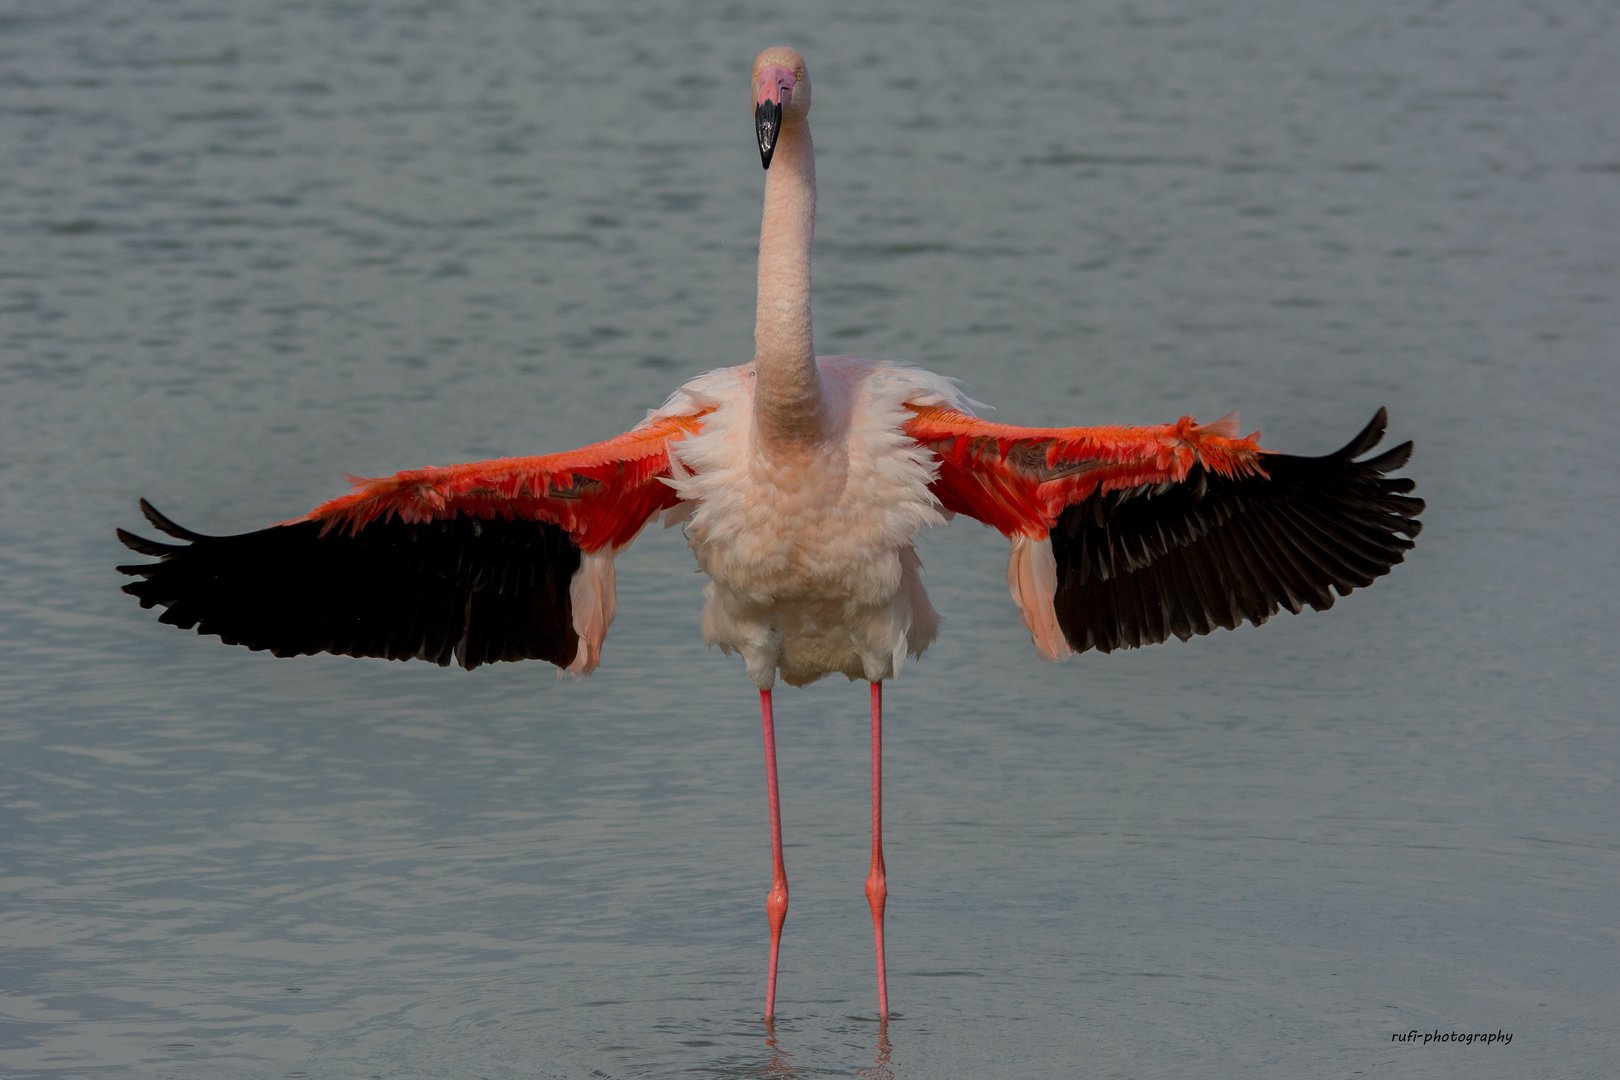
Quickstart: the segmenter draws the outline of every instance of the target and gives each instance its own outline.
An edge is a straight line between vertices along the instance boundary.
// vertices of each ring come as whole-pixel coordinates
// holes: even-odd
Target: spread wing
[[[141,510],[156,529],[184,544],[160,543],[119,529],[123,544],[159,562],[117,568],[140,579],[123,587],[146,607],[164,607],[160,621],[280,656],[330,653],[459,663],[468,670],[486,662],[540,659],[583,673],[594,668],[614,608],[612,558],[654,514],[678,501],[669,485],[668,444],[700,429],[700,417],[664,415],[612,440],[566,453],[407,471],[379,480],[350,479],[356,490],[301,517],[263,530],[231,536],[208,536],[181,528],[142,500]]]
[[[942,407],[922,407],[906,429],[939,457],[939,477],[931,489],[946,508],[995,526],[1014,540],[1008,584],[1041,653],[1050,659],[1094,647],[1104,652],[1234,628],[1246,619],[1257,626],[1279,610],[1326,609],[1340,596],[1387,573],[1412,548],[1424,502],[1410,495],[1414,482],[1385,475],[1407,464],[1413,446],[1409,441],[1367,461],[1354,460],[1379,444],[1388,416],[1382,408],[1362,432],[1336,453],[1310,459],[1260,450],[1257,435],[1238,439],[1235,416],[1201,427],[1190,417],[1160,426],[1039,429],[993,424]]]

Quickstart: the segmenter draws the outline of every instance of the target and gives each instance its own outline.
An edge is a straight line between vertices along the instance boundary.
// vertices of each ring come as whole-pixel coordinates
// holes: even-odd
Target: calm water
[[[1613,417],[1620,411],[1620,19],[1611,3],[937,3],[925,13],[875,15],[868,3],[544,5],[511,2],[112,4],[14,0],[0,8],[0,1042],[0,1072],[17,1077],[792,1077],[1609,1076],[1620,997],[1620,754],[1613,633],[1620,523]],[[195,528],[235,532],[289,517],[344,489],[339,475],[568,448],[624,430],[686,375],[749,357],[760,187],[745,94],[751,57],[777,41],[801,47],[814,73],[821,187],[816,316],[821,350],[910,359],[962,378],[1009,423],[1157,422],[1239,408],[1274,448],[1323,453],[1387,403],[1430,509],[1420,548],[1391,578],[1329,612],[1129,655],[1040,664],[1004,591],[1004,542],[965,521],[924,541],[943,638],[887,694],[892,1024],[876,1025],[865,915],[865,688],[830,682],[778,696],[792,906],[775,1036],[760,1023],[769,863],[755,700],[739,665],[698,644],[699,581],[678,534],[650,532],[620,561],[621,615],[598,675],[576,684],[537,664],[465,672],[327,657],[281,662],[161,627],[120,592],[114,526],[135,524],[139,495]],[[1507,1047],[1393,1045],[1411,1030],[1512,1032]]]

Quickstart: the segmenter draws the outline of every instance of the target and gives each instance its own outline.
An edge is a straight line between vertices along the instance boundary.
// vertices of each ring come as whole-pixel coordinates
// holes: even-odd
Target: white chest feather
[[[936,475],[931,456],[903,433],[907,403],[966,405],[949,381],[914,369],[845,357],[818,357],[826,410],[825,437],[817,444],[767,452],[754,435],[752,365],[709,373],[683,386],[660,413],[688,413],[711,407],[701,433],[673,446],[677,492],[691,505],[686,531],[700,566],[711,579],[704,616],[705,641],[742,654],[757,685],[768,687],[778,672],[796,686],[836,671],[854,678],[880,679],[898,673],[907,652],[918,656],[935,635],[938,620],[921,586],[913,542],[918,533],[944,521],[928,485]]]

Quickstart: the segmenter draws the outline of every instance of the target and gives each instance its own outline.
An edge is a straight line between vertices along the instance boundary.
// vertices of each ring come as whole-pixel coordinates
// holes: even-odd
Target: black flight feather
[[[159,562],[117,567],[121,572],[142,578],[123,587],[146,608],[164,607],[160,621],[283,657],[318,653],[428,660],[447,667],[453,660],[469,670],[488,662],[542,659],[564,668],[575,659],[579,640],[572,623],[570,583],[583,555],[561,527],[542,522],[458,516],[447,520],[410,524],[396,518],[367,525],[355,536],[337,528],[323,536],[321,521],[300,522],[232,536],[207,536],[179,527],[142,500],[140,509],[159,532],[189,542],[170,546],[118,529],[117,536],[128,547]]]
[[[1246,619],[1257,626],[1282,608],[1324,610],[1355,588],[1364,587],[1402,561],[1420,530],[1424,501],[1410,496],[1413,481],[1384,475],[1407,464],[1413,447],[1409,441],[1362,463],[1353,459],[1377,446],[1387,427],[1387,412],[1381,408],[1366,428],[1339,451],[1316,459],[1268,453],[1259,461],[1269,476],[1226,478],[1196,466],[1181,484],[1094,495],[1064,509],[1050,535],[1058,576],[1054,605],[1059,625],[1073,650],[1130,648],[1232,628]]]

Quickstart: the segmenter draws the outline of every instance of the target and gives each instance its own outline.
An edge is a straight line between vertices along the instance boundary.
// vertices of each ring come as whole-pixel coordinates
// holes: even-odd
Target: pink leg
[[[760,694],[766,766],[773,865],[773,884],[767,899],[767,909],[770,928],[770,950],[766,992],[765,1017],[767,1021],[773,1019],[781,932],[788,909],[788,884],[784,866],[771,690],[763,689]]]
[[[885,1021],[889,1018],[887,995],[884,938],[884,916],[887,892],[884,861],[882,851],[881,740],[882,714],[882,681],[874,681],[871,685],[872,816],[872,860],[865,888],[873,918],[878,990],[879,1018]]]

